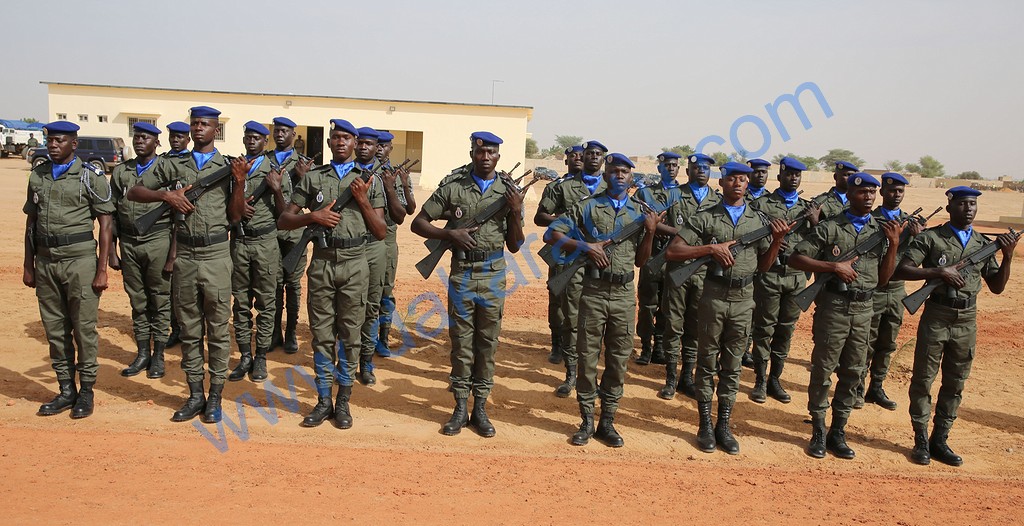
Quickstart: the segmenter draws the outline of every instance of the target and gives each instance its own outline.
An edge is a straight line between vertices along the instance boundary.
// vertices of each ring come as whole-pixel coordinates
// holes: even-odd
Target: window
[[[65,113],[57,113],[56,116],[57,120],[67,120],[67,114]]]
[[[98,122],[103,123],[107,123],[108,121],[108,116],[106,115],[98,115]]]
[[[92,139],[78,138],[78,150],[80,151],[91,150],[95,150],[96,148],[94,140]]]
[[[88,122],[88,115],[86,114],[78,114],[78,120],[81,122]]]
[[[215,138],[216,141],[224,141],[225,139],[226,120],[220,120],[220,125],[217,131]]]
[[[143,122],[156,126],[156,119],[147,117],[128,117],[127,121],[128,123],[128,136],[130,137],[135,133],[133,128],[136,123]]]

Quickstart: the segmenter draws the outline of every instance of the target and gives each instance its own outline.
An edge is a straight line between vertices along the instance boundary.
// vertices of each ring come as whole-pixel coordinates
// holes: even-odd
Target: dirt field
[[[539,258],[518,255],[511,270],[491,416],[499,435],[486,440],[469,431],[447,438],[438,431],[451,412],[447,331],[438,329],[445,285],[438,277],[423,281],[412,266],[426,251],[407,229],[400,231],[402,258],[396,294],[407,337],[393,332],[392,347],[405,350],[399,358],[378,359],[377,386],[354,388],[354,428],[344,432],[326,424],[310,431],[297,425],[315,402],[305,311],[300,318],[300,354],[288,356],[277,350],[270,357],[270,380],[261,386],[245,381],[226,386],[225,422],[218,426],[168,421],[186,394],[178,347],[169,352],[167,377],[157,381],[117,374],[135,355],[128,305],[119,274],[114,271],[100,305],[100,373],[95,416],[74,422],[68,415],[40,418],[34,413],[56,390],[33,292],[21,284],[25,162],[13,159],[0,161],[0,216],[10,227],[0,233],[0,317],[9,320],[0,330],[0,439],[5,523],[178,523],[188,507],[212,522],[393,523],[577,523],[590,519],[632,524],[687,523],[704,518],[717,524],[756,522],[779,524],[1017,524],[1024,501],[1024,394],[1024,365],[1018,311],[1024,303],[1024,274],[1020,262],[1004,295],[982,294],[977,359],[949,445],[966,458],[963,468],[912,465],[907,456],[913,443],[906,407],[917,317],[908,315],[886,391],[901,405],[892,413],[871,404],[853,415],[848,432],[856,460],[811,459],[803,453],[811,428],[805,421],[810,341],[810,315],[802,319],[783,381],[794,402],[755,404],[747,399],[754,373],[744,370],[734,427],[743,452],[738,456],[700,453],[695,446],[696,403],[680,396],[668,402],[655,397],[665,375],[662,367],[632,365],[617,425],[627,444],[620,450],[595,443],[578,449],[567,442],[579,423],[576,402],[552,395],[563,370],[547,363],[546,295]],[[1022,195],[997,193],[982,197],[979,220],[1020,213]],[[945,202],[940,190],[910,190],[905,210],[923,206],[928,212]],[[531,251],[540,249],[540,228],[527,230]],[[824,190],[811,185],[806,196]]]

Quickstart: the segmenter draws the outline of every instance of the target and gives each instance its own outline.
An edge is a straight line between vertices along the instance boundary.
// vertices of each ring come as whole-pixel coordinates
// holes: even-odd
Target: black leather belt
[[[603,281],[606,281],[613,284],[626,284],[632,282],[634,278],[634,272],[616,273],[591,267],[586,267],[586,277]]]
[[[785,266],[789,265],[788,264],[788,260],[789,256],[788,254],[780,254],[782,253],[778,254],[777,259],[778,265]]]
[[[455,249],[453,252],[454,258],[466,262],[481,262],[496,259],[504,256],[503,249],[491,252],[480,250],[474,250],[466,251]]]
[[[258,228],[252,228],[243,224],[233,229],[233,238],[246,237],[259,237],[268,234],[277,230],[276,224],[271,224]]]
[[[751,275],[741,278],[729,278],[724,276],[714,275],[709,275],[705,278],[731,288],[741,288],[745,287],[753,282],[755,276]]]
[[[195,248],[209,246],[228,241],[228,232],[224,231],[216,234],[206,235],[190,236],[180,232],[177,236],[177,242]]]
[[[338,238],[332,237],[326,239],[328,248],[341,249],[357,247],[363,245],[366,241],[365,237],[351,238]]]
[[[788,271],[796,271],[790,268],[784,264],[778,264],[772,266],[769,270],[769,272],[784,274]]]
[[[947,307],[955,309],[967,309],[976,305],[976,296],[964,299],[962,298],[951,298],[941,295],[930,295],[928,301]]]
[[[54,248],[73,244],[91,240],[93,239],[93,231],[61,235],[34,236],[36,245],[48,248]]]
[[[841,283],[835,283],[834,281],[827,284],[825,289],[830,292],[841,296],[851,302],[861,302],[866,301],[872,298],[875,291],[873,290],[860,290],[844,288],[845,284]]]
[[[365,240],[366,244],[371,244],[375,242],[383,241],[385,240],[379,240],[371,233],[367,232],[363,237]]]
[[[118,224],[118,233],[120,237],[128,237],[137,238],[142,236],[133,225]],[[145,235],[148,235],[155,232],[159,232],[171,228],[171,223],[167,222],[157,224],[150,228]]]

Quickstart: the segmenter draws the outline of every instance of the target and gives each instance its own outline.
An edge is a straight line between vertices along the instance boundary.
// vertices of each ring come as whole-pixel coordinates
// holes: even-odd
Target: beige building
[[[251,119],[271,127],[271,120],[278,115],[288,117],[298,125],[296,131],[305,143],[305,153],[321,163],[330,159],[326,138],[330,118],[344,118],[359,127],[368,126],[395,134],[393,158],[397,163],[406,158],[422,159],[414,176],[423,188],[432,188],[452,169],[469,162],[469,136],[473,131],[486,130],[499,135],[504,141],[499,169],[510,169],[515,163],[524,161],[527,126],[533,111],[532,107],[518,106],[351,98],[336,96],[319,96],[97,85],[43,81],[48,88],[49,120],[68,120],[81,126],[81,135],[121,137],[130,151],[132,125],[139,121],[149,122],[165,130],[167,124],[175,120],[187,121],[188,109],[196,105],[209,105],[221,111],[222,131],[216,146],[224,154],[235,155],[242,153],[243,124]]]

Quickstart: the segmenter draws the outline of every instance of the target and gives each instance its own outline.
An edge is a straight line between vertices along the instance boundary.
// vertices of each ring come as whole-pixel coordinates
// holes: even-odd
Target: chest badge
[[[718,241],[716,236],[714,236],[709,240],[709,244],[718,244]]]
[[[943,253],[938,260],[938,265],[941,266],[945,266],[947,263],[947,256]]]
[[[454,212],[454,216],[456,219],[460,219],[463,217],[464,213],[461,207],[456,207],[455,211]]]
[[[125,199],[128,192],[128,188],[126,185],[123,190],[123,196]]]
[[[676,219],[675,221],[677,225],[682,225],[684,221],[684,219],[682,215],[677,215]]]
[[[322,191],[318,191],[318,192],[315,199],[317,203],[322,203],[324,199],[324,197]]]
[[[592,228],[592,235],[594,238],[598,238],[600,237],[600,233],[597,227],[596,226]]]
[[[38,204],[39,202],[39,196],[38,192],[34,192],[33,195],[33,202],[34,204]]]
[[[840,247],[838,245],[834,245],[832,251],[833,258],[834,257],[839,257],[841,253]]]

